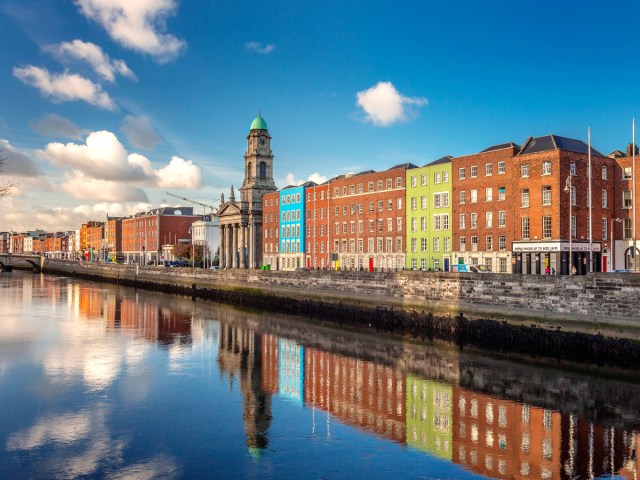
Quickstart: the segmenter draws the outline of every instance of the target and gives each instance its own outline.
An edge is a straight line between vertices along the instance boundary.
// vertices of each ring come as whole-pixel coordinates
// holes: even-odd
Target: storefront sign
[[[519,243],[513,242],[513,252],[522,252],[526,253],[533,252],[570,252],[569,242],[533,242]],[[570,249],[575,252],[589,252],[589,243],[573,242]],[[595,241],[592,245],[592,252],[601,252],[601,244]]]

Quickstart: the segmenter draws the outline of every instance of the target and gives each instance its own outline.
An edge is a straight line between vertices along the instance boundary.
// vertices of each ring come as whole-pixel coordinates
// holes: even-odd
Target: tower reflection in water
[[[381,362],[359,358],[359,351],[353,354],[306,347],[299,341],[258,329],[234,319],[241,317],[226,311],[220,317],[217,362],[220,372],[228,377],[230,385],[238,379],[243,399],[243,417],[247,448],[257,460],[269,445],[269,431],[272,421],[272,396],[276,396],[324,411],[333,419],[390,440],[464,466],[468,470],[492,478],[575,479],[616,475],[635,480],[638,470],[636,417],[625,413],[626,420],[604,416],[608,424],[597,421],[604,410],[589,415],[569,406],[538,405],[517,400],[528,397],[517,392],[511,394],[501,386],[496,372],[474,370],[475,380],[467,381],[469,366],[449,351],[447,358],[438,358],[438,353],[429,351],[429,359],[394,359]],[[140,302],[134,297],[124,297],[75,286],[69,297],[80,313],[88,318],[103,317],[109,327],[129,330],[149,341],[165,344],[190,344],[193,313],[186,307],[165,308],[151,302]],[[616,391],[610,395],[619,397],[618,406],[637,393]],[[484,379],[484,389],[471,388],[482,374]],[[416,365],[431,364],[416,374]],[[503,390],[505,395],[493,394],[492,390]]]

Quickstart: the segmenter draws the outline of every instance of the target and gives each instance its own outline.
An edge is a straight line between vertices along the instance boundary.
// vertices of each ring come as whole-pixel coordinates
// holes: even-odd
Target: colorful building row
[[[636,220],[640,218],[633,198],[633,181],[640,171],[633,172],[634,152],[630,145],[625,153],[618,151],[606,156],[581,141],[553,135],[526,139],[522,146],[510,143],[492,146],[478,153],[459,157],[444,157],[421,167],[409,163],[398,165],[382,172],[370,171],[338,176],[321,185],[310,182],[264,195],[263,222],[264,228],[263,251],[264,264],[273,269],[292,270],[297,268],[367,270],[452,270],[455,264],[481,264],[498,273],[551,274],[585,273],[635,268]]]
[[[207,250],[210,261],[218,249],[219,237],[217,218],[211,216],[194,214],[193,207],[163,207],[125,217],[107,217],[106,222],[92,221],[84,223],[78,231],[48,233],[41,230],[21,233],[11,232],[0,233],[0,253],[27,254],[45,255],[50,258],[71,259],[83,259],[87,261],[105,261],[121,263],[158,264],[165,260],[174,260],[176,245],[201,245]]]

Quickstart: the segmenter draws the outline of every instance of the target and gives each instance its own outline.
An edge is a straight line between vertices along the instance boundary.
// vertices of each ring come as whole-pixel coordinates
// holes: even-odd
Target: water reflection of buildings
[[[165,345],[188,344],[192,343],[191,326],[191,311],[186,309],[183,311],[174,305],[165,306],[154,301],[153,297],[124,296],[119,294],[117,290],[103,290],[76,286],[73,293],[76,297],[79,314],[89,319],[102,319],[108,328],[127,330],[151,342]]]
[[[413,447],[433,454],[447,460],[452,461],[452,405],[453,401],[452,394],[452,386],[419,378],[419,377],[408,375],[407,382],[406,432],[407,444]]]
[[[615,474],[624,478],[637,479],[638,465],[636,451],[638,434],[596,424],[572,414],[562,414],[556,411],[513,401],[412,374],[405,374],[401,369],[342,355],[304,347],[290,340],[285,340],[269,334],[262,334],[262,388],[270,393],[297,399],[298,388],[302,388],[305,404],[324,410],[342,423],[354,426],[458,464],[471,471],[491,478],[510,479],[583,479]],[[299,385],[298,375],[302,376],[304,386]]]
[[[221,372],[226,373],[232,382],[237,372],[239,376],[240,388],[243,396],[243,416],[247,445],[251,454],[257,458],[268,444],[268,432],[272,418],[271,407],[271,392],[263,388],[263,337],[254,331],[224,323],[220,326],[218,350],[218,366]]]

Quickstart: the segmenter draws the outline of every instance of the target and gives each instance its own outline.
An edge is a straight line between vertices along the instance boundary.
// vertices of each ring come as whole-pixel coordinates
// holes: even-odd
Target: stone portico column
[[[232,234],[233,238],[232,243],[232,268],[238,268],[237,256],[238,248],[238,225],[234,224],[232,228]]]
[[[239,238],[239,268],[246,269],[245,260],[245,227],[241,223],[238,228]]]
[[[228,224],[226,225],[225,226],[225,268],[231,268],[231,263],[230,265],[231,259],[230,253],[231,247],[231,229],[229,224]]]
[[[223,269],[225,264],[224,261],[224,247],[225,249],[224,243],[225,229],[224,225],[220,225],[220,237],[219,264],[219,269]],[[212,255],[215,253],[211,251]]]
[[[258,268],[257,262],[257,258],[259,258],[259,252],[257,251],[256,232],[255,223],[252,221],[249,227],[250,249],[250,268]]]
[[[219,250],[220,248],[219,261],[219,268],[222,269],[226,268],[226,237],[227,231],[225,225],[220,225],[220,243]]]
[[[254,250],[255,248],[255,244],[253,240],[253,229],[252,220],[250,219],[248,224],[246,228],[247,230],[247,243],[248,247],[247,262],[247,268],[251,269],[255,268],[255,264],[254,260],[255,254]]]

